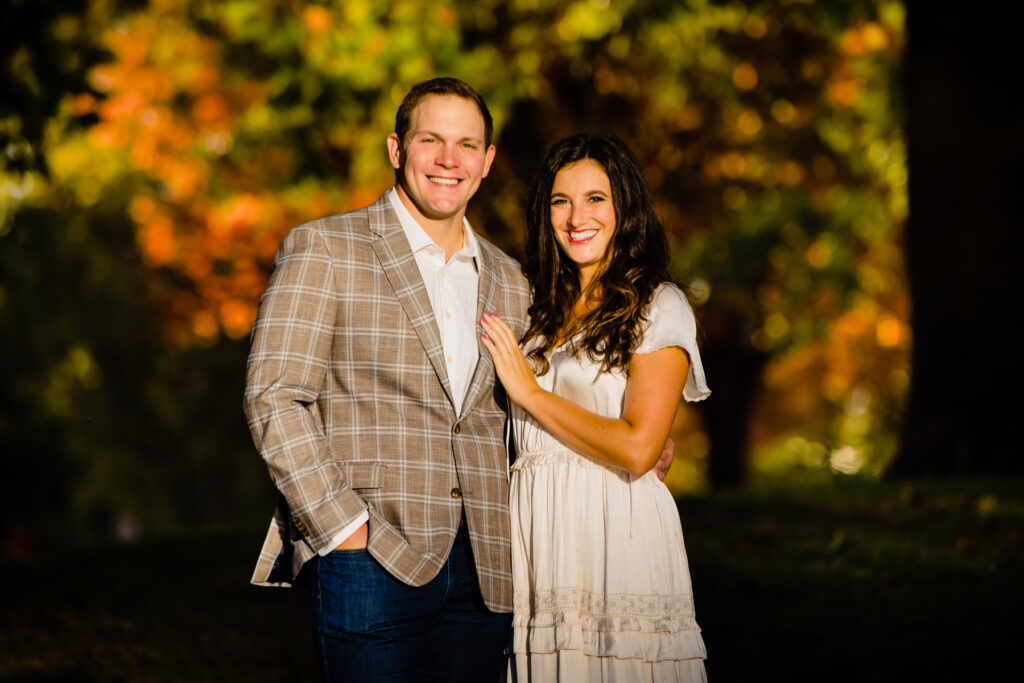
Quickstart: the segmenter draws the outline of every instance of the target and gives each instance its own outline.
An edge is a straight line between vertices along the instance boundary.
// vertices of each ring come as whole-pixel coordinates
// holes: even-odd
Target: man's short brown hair
[[[477,105],[483,119],[485,127],[485,147],[490,147],[493,131],[493,123],[491,115],[482,97],[470,86],[459,79],[448,77],[441,77],[418,83],[413,86],[404,98],[397,112],[394,131],[398,138],[400,143],[404,143],[405,136],[409,129],[412,113],[421,99],[428,95],[447,95],[461,97],[471,101]]]

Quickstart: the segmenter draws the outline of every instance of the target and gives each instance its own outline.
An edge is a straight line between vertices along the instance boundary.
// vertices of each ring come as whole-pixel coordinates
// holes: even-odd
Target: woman
[[[689,400],[701,400],[709,394],[696,344],[696,321],[684,293],[669,281],[667,243],[636,159],[624,143],[612,136],[575,135],[552,146],[531,188],[524,271],[532,287],[531,325],[519,346],[511,330],[496,315],[484,314],[484,341],[511,402],[517,457],[512,467],[511,504],[514,586],[515,667],[519,681],[705,681],[704,645],[695,619],[687,559],[675,500],[651,469],[671,428],[680,394]]]

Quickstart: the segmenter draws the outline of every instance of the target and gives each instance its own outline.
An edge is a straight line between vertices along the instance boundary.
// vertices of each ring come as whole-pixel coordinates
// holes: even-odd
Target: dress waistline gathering
[[[562,464],[578,465],[587,469],[600,470],[618,478],[626,487],[628,497],[629,517],[627,524],[628,538],[633,539],[633,520],[636,515],[634,495],[634,482],[642,478],[634,476],[624,470],[600,463],[565,447],[551,449],[529,451],[522,453],[518,453],[509,470],[513,472],[549,465]]]

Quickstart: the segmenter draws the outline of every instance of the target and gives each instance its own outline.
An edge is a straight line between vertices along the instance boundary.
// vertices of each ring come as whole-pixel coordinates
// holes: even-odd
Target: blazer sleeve
[[[338,307],[331,257],[322,235],[311,224],[290,230],[278,252],[273,273],[261,301],[252,336],[244,396],[244,409],[255,444],[268,467],[272,480],[287,502],[294,526],[317,553],[324,548],[348,525],[366,510],[365,503],[347,484],[330,451],[321,410],[324,405],[325,378],[332,359],[332,343]]]

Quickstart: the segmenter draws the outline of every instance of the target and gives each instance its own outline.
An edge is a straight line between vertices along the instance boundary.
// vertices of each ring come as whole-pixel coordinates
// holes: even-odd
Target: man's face
[[[405,140],[399,140],[394,132],[388,139],[389,157],[394,168],[402,170],[399,176],[399,192],[421,215],[429,220],[462,219],[467,204],[488,172],[495,153],[494,146],[485,146],[485,128],[483,118],[475,103],[470,100],[450,95],[427,95],[421,99],[413,111]]]

